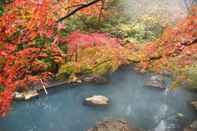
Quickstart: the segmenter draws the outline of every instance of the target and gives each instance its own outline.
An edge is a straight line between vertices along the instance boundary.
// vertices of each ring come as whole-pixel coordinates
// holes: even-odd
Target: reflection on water
[[[161,91],[146,87],[144,87],[144,80],[151,76],[148,74],[143,75],[134,71],[130,68],[126,68],[120,70],[111,76],[111,83],[104,85],[82,85],[75,88],[63,88],[65,87],[49,90],[49,95],[44,95],[37,99],[32,100],[28,102],[19,102],[14,104],[13,110],[7,118],[0,119],[0,131],[49,131],[86,131],[86,129],[93,126],[97,121],[109,118],[113,118],[118,119],[122,118],[127,120],[138,127],[153,131],[181,131],[180,128],[185,125],[191,122],[192,120],[197,118],[197,116],[194,111],[188,104],[196,95],[183,89],[179,89],[175,92],[169,92]],[[96,108],[88,107],[83,105],[83,99],[87,96],[93,95],[96,94],[100,94],[109,97],[111,102],[108,108]],[[177,115],[179,113],[184,114],[181,117]]]

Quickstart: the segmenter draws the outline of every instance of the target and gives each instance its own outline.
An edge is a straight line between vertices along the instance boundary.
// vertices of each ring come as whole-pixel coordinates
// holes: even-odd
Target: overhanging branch
[[[90,6],[97,3],[98,2],[103,1],[101,0],[94,0],[90,2],[85,4],[82,4],[78,7],[69,13],[62,17],[56,21],[57,23],[62,21],[67,18],[71,16],[77,12],[82,9]]]

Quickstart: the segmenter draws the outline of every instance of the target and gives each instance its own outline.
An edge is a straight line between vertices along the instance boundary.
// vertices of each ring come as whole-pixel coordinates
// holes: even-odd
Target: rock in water
[[[100,122],[93,128],[86,130],[89,131],[142,131],[142,130],[134,128],[130,128],[128,124],[128,122],[120,120],[105,120],[107,121]]]
[[[74,75],[71,75],[68,80],[68,83],[81,83],[82,82],[79,78]]]
[[[16,100],[23,100],[24,98],[24,94],[22,93],[16,92],[13,94],[13,98]]]
[[[84,103],[88,105],[95,106],[105,106],[109,104],[109,98],[106,97],[101,95],[96,95],[89,97],[85,98],[85,99]]]
[[[197,131],[197,120],[195,120],[195,122],[194,120],[190,126],[190,128],[196,129]]]
[[[35,90],[29,90],[31,91],[24,92],[24,99],[27,100],[28,100],[39,95],[39,93]]]
[[[197,131],[197,120],[196,120],[191,123],[193,124],[189,124],[191,125],[183,130],[185,131]]]
[[[35,90],[28,90],[30,91],[19,92],[15,92],[13,96],[15,100],[28,100],[35,97],[39,95],[39,93]]]
[[[81,79],[85,82],[91,83],[90,82],[98,84],[104,84],[108,83],[108,81],[105,77],[97,75],[92,75],[94,76],[87,76]]]
[[[197,101],[192,101],[191,103],[196,110],[197,110]]]
[[[149,87],[153,87],[161,89],[166,89],[165,81],[164,80],[163,76],[159,75],[155,75],[151,76],[145,83],[145,86]]]

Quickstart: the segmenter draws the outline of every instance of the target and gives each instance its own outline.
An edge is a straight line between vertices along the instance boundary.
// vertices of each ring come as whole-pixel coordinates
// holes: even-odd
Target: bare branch
[[[103,0],[94,0],[90,2],[85,4],[81,4],[80,6],[69,13],[62,17],[56,21],[57,23],[62,21],[67,18],[71,16],[80,10],[90,6]]]

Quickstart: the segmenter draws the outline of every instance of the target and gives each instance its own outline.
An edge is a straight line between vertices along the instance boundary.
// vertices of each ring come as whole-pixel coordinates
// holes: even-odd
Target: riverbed
[[[106,119],[122,119],[126,120],[137,127],[150,131],[181,131],[183,127],[189,124],[192,120],[197,119],[197,115],[194,109],[189,104],[191,101],[197,98],[196,94],[183,88],[179,88],[175,91],[171,92],[168,90],[160,90],[144,86],[145,80],[149,78],[151,74],[150,73],[144,74],[134,71],[131,67],[125,67],[110,75],[110,81],[108,84],[100,85],[91,84],[73,85],[67,85],[53,89],[48,90],[48,95],[43,94],[41,97],[24,102],[15,102],[10,113],[9,113],[7,117],[0,119],[0,131],[72,131],[85,131],[89,128],[95,125],[98,121]],[[110,105],[104,108],[84,106],[83,101],[85,97],[98,94],[106,96],[110,98]],[[166,78],[166,84],[170,85],[170,78]]]

